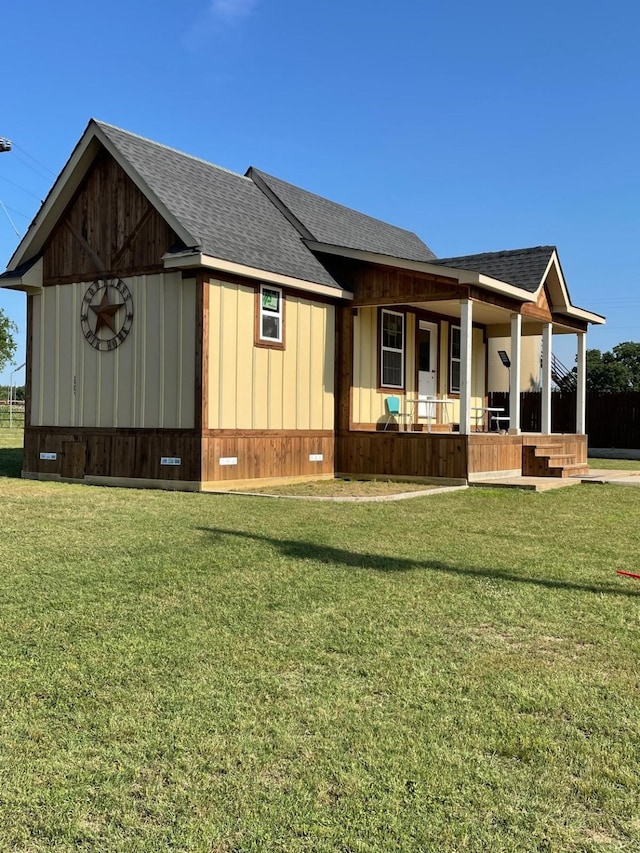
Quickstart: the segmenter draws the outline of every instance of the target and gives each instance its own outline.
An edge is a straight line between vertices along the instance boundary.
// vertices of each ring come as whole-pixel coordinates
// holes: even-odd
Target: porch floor
[[[482,480],[475,480],[469,483],[469,487],[513,488],[540,492],[558,488],[580,484],[583,481],[579,478],[574,478],[523,476],[513,476],[515,477],[495,478],[489,478]]]

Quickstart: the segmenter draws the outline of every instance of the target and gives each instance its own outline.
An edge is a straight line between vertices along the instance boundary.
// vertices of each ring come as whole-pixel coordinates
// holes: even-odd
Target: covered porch
[[[342,473],[444,478],[469,481],[490,477],[527,475],[560,477],[578,475],[586,470],[587,444],[585,432],[586,334],[589,323],[604,322],[602,318],[571,305],[554,247],[540,247],[529,250],[435,261],[400,271],[397,258],[387,266],[379,262],[360,267],[355,281],[353,306],[343,312],[340,334],[343,350],[336,470]],[[553,338],[559,334],[577,336],[576,399],[576,434],[555,436],[551,430]],[[509,392],[508,410],[490,411],[489,349],[499,347],[503,354]],[[530,382],[541,391],[541,433],[522,434],[519,392]]]

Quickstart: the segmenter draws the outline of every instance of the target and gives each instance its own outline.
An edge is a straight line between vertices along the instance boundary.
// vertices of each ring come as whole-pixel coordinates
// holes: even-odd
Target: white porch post
[[[464,298],[461,302],[460,327],[460,343],[461,351],[460,356],[461,360],[460,367],[460,420],[459,429],[461,434],[469,435],[471,431],[471,380],[472,358],[472,301]]]
[[[576,397],[576,433],[582,435],[586,433],[586,332],[577,333],[577,367],[576,388],[577,392]]]
[[[509,423],[510,426],[509,433],[515,435],[520,434],[520,387],[521,365],[521,326],[522,320],[520,314],[511,314],[511,349],[510,390]]]
[[[552,359],[552,323],[547,323],[543,325],[542,346],[543,355],[542,368],[542,392],[541,415],[541,433],[546,435],[551,434],[551,391],[552,379],[551,375]]]

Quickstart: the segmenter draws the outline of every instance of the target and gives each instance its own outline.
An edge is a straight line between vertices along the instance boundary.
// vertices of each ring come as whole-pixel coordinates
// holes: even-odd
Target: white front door
[[[420,320],[418,331],[418,350],[417,354],[418,364],[418,397],[428,396],[435,397],[437,392],[437,346],[438,328],[436,324]],[[418,402],[418,418],[436,419],[435,407],[426,402]]]

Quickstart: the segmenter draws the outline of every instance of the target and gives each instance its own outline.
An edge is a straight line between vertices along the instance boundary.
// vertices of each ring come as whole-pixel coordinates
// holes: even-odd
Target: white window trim
[[[405,362],[406,335],[405,322],[405,316],[402,312],[397,312],[386,309],[382,309],[380,315],[380,384],[382,388],[404,389]],[[402,322],[402,346],[400,349],[392,347],[384,346],[384,314],[394,315],[400,317]],[[386,383],[384,381],[384,352],[391,352],[396,353],[400,352],[401,356],[401,383],[397,385]]]
[[[455,361],[460,365],[459,375],[461,376],[462,351],[461,348],[462,341],[461,336],[461,327],[456,325],[452,325],[450,330],[449,343],[449,393],[454,394],[460,394],[460,387],[454,389],[452,379],[453,375],[452,366]],[[458,330],[460,353],[460,357],[453,357],[453,334],[454,330]]]
[[[259,341],[282,344],[283,342],[283,294],[282,289],[268,284],[260,284],[260,291],[259,318]],[[263,316],[277,317],[279,321],[278,327],[279,329],[279,335],[277,338],[263,335]],[[270,311],[266,311],[263,307],[263,294],[265,289],[271,291],[277,292],[279,296],[278,304],[279,308],[278,312]]]

